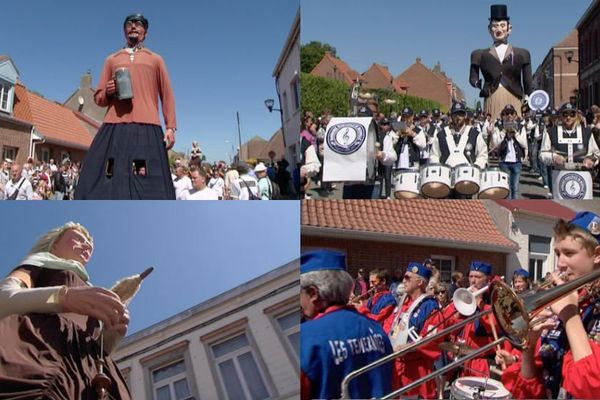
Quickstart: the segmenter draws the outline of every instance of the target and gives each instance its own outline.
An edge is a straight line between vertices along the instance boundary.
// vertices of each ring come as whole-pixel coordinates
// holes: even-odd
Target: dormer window
[[[12,112],[12,108],[14,92],[14,86],[8,82],[0,79],[0,111],[5,112],[11,114]]]

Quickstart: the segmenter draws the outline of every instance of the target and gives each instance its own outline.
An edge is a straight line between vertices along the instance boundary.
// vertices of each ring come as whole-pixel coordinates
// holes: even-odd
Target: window
[[[42,148],[41,151],[41,161],[48,163],[50,159],[50,150],[47,148]]]
[[[284,121],[288,119],[289,114],[288,109],[288,102],[287,93],[288,92],[284,91],[282,97],[282,107],[283,117]]]
[[[299,81],[297,77],[291,82],[290,88],[293,94],[293,111],[299,110],[300,106],[300,94]]]
[[[5,111],[3,112],[11,113],[12,109],[12,99],[14,87],[6,81],[0,80],[0,111]]]
[[[226,396],[229,400],[245,399],[258,400],[270,397],[266,384],[258,365],[247,337],[246,332],[211,346],[212,352],[215,359],[216,368]]]
[[[299,357],[300,345],[300,316],[296,309],[292,312],[275,318],[280,329],[283,334],[286,338],[290,346],[296,355]]]
[[[183,360],[180,360],[176,362],[153,370],[152,373],[152,378],[154,398],[157,400],[179,400],[194,399],[192,398],[188,384],[185,364]]]
[[[2,152],[2,160],[9,158],[10,159],[14,161],[16,160],[17,154],[19,149],[14,147],[4,146]]]
[[[533,280],[541,280],[546,272],[550,270],[546,262],[551,251],[550,246],[551,240],[549,237],[545,237],[530,235],[529,238],[529,272]]]
[[[442,282],[451,282],[451,276],[455,269],[455,261],[454,257],[449,256],[437,255],[431,255],[432,260],[441,273],[441,277],[440,278]]]
[[[141,359],[140,362],[144,369],[144,380],[145,394],[144,398],[156,400],[192,400],[197,398],[197,389],[196,384],[193,378],[194,374],[193,367],[188,351],[189,341],[185,340],[166,348],[158,351]]]

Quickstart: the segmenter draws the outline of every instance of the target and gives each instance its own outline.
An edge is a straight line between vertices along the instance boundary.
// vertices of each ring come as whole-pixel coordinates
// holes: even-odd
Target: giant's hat
[[[138,13],[136,14],[132,14],[126,17],[123,24],[124,28],[128,21],[137,21],[141,22],[144,27],[144,28],[147,32],[149,24],[148,21],[142,14]]]
[[[507,14],[507,5],[501,4],[497,4],[495,5],[491,5],[490,8],[490,21],[497,20],[495,21],[500,21],[504,20],[509,21],[510,19]]]

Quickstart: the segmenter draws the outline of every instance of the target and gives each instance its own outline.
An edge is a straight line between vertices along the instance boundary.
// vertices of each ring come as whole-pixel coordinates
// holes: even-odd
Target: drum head
[[[456,399],[473,399],[477,398],[482,399],[510,399],[510,394],[506,388],[497,380],[478,377],[462,377],[454,381],[451,389],[452,397]]]
[[[420,194],[408,191],[398,191],[394,192],[394,197],[397,199],[414,199],[423,198]]]
[[[493,187],[479,193],[478,198],[481,199],[505,199],[509,196],[510,192],[509,189],[508,189],[501,187]]]
[[[455,190],[459,193],[465,195],[473,195],[479,192],[479,184],[476,183],[472,181],[463,181],[455,184]]]
[[[430,198],[441,199],[446,198],[450,193],[450,189],[447,185],[442,183],[433,182],[424,185],[420,188],[423,195]]]

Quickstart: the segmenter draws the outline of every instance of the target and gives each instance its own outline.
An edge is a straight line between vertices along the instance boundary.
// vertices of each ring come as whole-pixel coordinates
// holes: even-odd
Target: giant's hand
[[[167,151],[168,150],[169,150],[174,146],[175,142],[175,130],[171,128],[167,128],[165,132],[164,139]]]
[[[129,316],[125,307],[116,294],[107,289],[102,288],[82,286],[83,287],[76,287],[66,288],[60,291],[59,296],[59,304],[61,312],[70,313],[75,313],[92,317],[102,321],[107,329],[125,332],[129,321]]]
[[[111,96],[115,94],[116,92],[116,85],[114,80],[112,79],[111,79],[107,81],[105,88],[106,94],[107,96]]]

